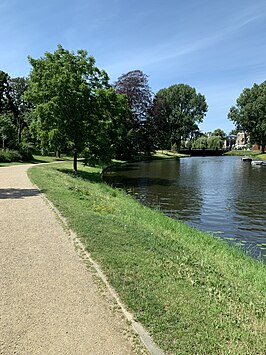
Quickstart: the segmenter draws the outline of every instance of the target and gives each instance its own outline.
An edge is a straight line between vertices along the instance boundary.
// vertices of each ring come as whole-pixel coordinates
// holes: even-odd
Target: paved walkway
[[[53,212],[29,180],[26,173],[28,165],[0,168],[0,354],[95,354],[129,354],[133,353],[132,343],[128,336],[129,330],[125,331],[125,322],[120,314],[112,310],[108,301],[101,293],[92,276],[76,253],[73,244]]]

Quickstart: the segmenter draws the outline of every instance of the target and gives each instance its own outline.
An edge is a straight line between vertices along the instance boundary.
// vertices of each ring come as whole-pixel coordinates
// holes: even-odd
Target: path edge
[[[148,332],[140,322],[135,321],[132,313],[127,310],[125,305],[121,300],[116,291],[110,284],[106,276],[102,270],[99,264],[92,258],[90,254],[86,249],[81,239],[69,226],[67,220],[61,213],[57,208],[47,197],[35,183],[30,179],[28,175],[28,170],[33,166],[29,166],[26,171],[27,177],[31,182],[34,187],[40,192],[40,195],[45,202],[54,213],[63,226],[65,230],[67,230],[71,241],[73,246],[77,248],[77,253],[79,257],[84,263],[84,259],[89,262],[98,277],[104,284],[106,288],[111,296],[115,301],[119,307],[122,313],[125,318],[132,326],[133,330],[139,337],[143,344],[150,354],[155,355],[164,355],[165,353],[157,346]]]

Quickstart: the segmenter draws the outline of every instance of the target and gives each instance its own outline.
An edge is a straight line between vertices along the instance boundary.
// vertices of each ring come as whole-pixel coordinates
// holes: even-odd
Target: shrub
[[[32,145],[28,143],[21,143],[19,147],[19,152],[21,156],[23,161],[29,161],[33,159],[33,149],[34,149]]]
[[[21,161],[22,159],[22,157],[20,153],[16,150],[0,150],[0,162],[8,162]]]

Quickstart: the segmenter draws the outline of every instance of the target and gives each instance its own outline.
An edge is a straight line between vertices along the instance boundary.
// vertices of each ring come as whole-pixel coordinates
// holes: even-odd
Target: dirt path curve
[[[54,213],[47,205],[37,189],[30,182],[26,173],[27,165],[0,168],[0,354],[50,354],[129,354],[134,353],[131,342],[124,327],[125,323],[122,319],[121,314],[112,310],[108,301],[102,295],[92,276],[76,253],[73,245]]]

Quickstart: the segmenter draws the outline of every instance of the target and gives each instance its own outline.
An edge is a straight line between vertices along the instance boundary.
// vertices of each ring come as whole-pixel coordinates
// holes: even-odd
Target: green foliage
[[[258,150],[251,150],[247,152],[247,150],[233,150],[226,152],[225,155],[234,156],[246,156],[248,155],[252,157],[256,157],[257,159],[258,155],[260,155],[260,151]],[[262,157],[264,155],[262,154],[261,154]],[[260,157],[259,158],[260,160]]]
[[[58,49],[53,53],[46,52],[44,57],[38,59],[28,58],[32,68],[30,75],[29,88],[25,95],[26,99],[36,107],[34,111],[36,120],[33,124],[32,130],[40,141],[40,144],[54,150],[65,147],[66,142],[74,150],[74,170],[76,170],[77,157],[77,153],[82,151],[88,141],[92,140],[98,128],[94,121],[96,95],[97,89],[108,88],[108,76],[104,71],[100,71],[95,65],[95,61],[93,57],[88,57],[87,52],[83,50],[77,51],[77,54],[64,49],[58,45]]]
[[[237,129],[234,129],[230,131],[229,134],[230,135],[237,135],[238,131]]]
[[[91,132],[91,139],[86,144],[84,153],[85,155],[85,163],[92,163],[94,164],[100,161],[105,163],[110,161],[116,155],[120,147],[126,139],[127,134],[126,129],[125,117],[129,114],[129,109],[126,97],[115,92],[114,88],[110,87],[106,89],[98,89],[95,94],[95,104],[93,116],[93,123],[98,128]]]
[[[8,74],[0,71],[0,114],[9,114],[12,124],[15,128],[12,139],[13,145],[11,146],[16,146],[20,144],[22,135],[23,129],[28,127],[28,123],[26,119],[25,119],[27,111],[30,109],[29,105],[24,101],[23,96],[26,90],[27,86],[27,79],[18,77],[19,78],[10,78]]]
[[[177,146],[175,142],[172,146],[172,151],[175,153],[177,153]]]
[[[212,135],[214,136],[210,136],[207,141],[207,145],[209,149],[221,149],[223,147],[224,139],[219,135]]]
[[[192,146],[192,148],[197,149],[220,149],[223,147],[224,139],[221,137],[220,132],[221,130],[217,129],[219,130],[215,130],[214,133],[209,137],[208,137],[204,135],[199,136],[193,143]],[[216,131],[216,134],[214,134],[215,133]]]
[[[10,95],[9,82],[10,78],[8,74],[3,71],[0,70],[0,114],[6,112],[10,110],[10,104],[11,100]]]
[[[212,134],[212,136],[217,136],[221,138],[221,139],[225,139],[226,135],[224,131],[222,129],[218,128],[214,130]]]
[[[160,145],[165,145],[165,140],[169,141],[167,145],[176,143],[178,151],[180,148],[181,140],[186,140],[192,134],[198,130],[196,123],[202,122],[203,119],[207,111],[207,104],[204,96],[200,94],[197,94],[196,90],[188,85],[182,84],[177,84],[161,90],[155,95],[152,113],[154,123],[158,128],[159,136],[157,137]]]
[[[20,153],[18,151],[14,150],[10,150],[8,149],[4,150],[0,149],[0,162],[2,163],[17,162],[22,161],[22,157]]]
[[[10,105],[14,118],[14,123],[16,127],[17,137],[17,144],[21,144],[23,130],[27,128],[29,124],[28,119],[28,113],[30,110],[30,105],[24,101],[24,94],[28,87],[28,79],[23,77],[18,77],[16,78],[11,78],[9,81],[10,95],[10,99],[11,103]]]
[[[266,80],[262,84],[254,84],[252,88],[247,88],[243,90],[236,102],[236,106],[232,107],[231,108],[228,114],[228,118],[234,122],[237,126],[237,129],[240,129],[246,131],[250,134],[250,139],[251,143],[257,143],[261,145],[263,151],[266,144]]]
[[[34,148],[31,143],[22,142],[19,146],[19,152],[23,161],[31,161],[33,158],[33,154]]]
[[[2,145],[2,149],[9,148],[14,148],[16,145],[16,128],[14,124],[13,123],[13,117],[12,113],[8,112],[0,114],[0,138]]]
[[[192,146],[194,149],[206,149],[208,146],[208,140],[206,136],[202,136],[198,137],[193,143]]]

